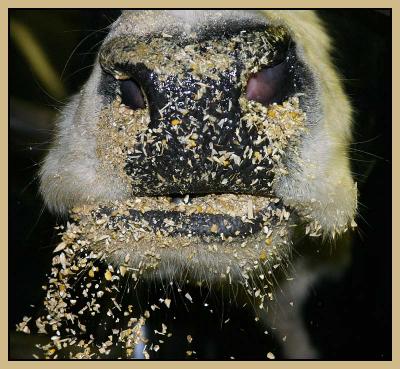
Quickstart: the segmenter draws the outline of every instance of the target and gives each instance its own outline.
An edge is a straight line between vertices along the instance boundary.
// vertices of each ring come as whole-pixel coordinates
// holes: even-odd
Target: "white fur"
[[[96,65],[90,78],[80,93],[74,96],[71,101],[64,109],[57,126],[57,135],[40,171],[41,181],[41,191],[47,206],[54,211],[63,213],[76,204],[89,203],[93,201],[111,200],[125,198],[129,195],[125,185],[115,176],[101,172],[96,154],[96,147],[95,132],[102,104],[101,97],[97,94],[97,90],[100,77],[100,66]]]

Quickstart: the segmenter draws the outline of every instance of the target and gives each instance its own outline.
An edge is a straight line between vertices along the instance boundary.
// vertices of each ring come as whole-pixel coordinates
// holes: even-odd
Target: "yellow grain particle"
[[[196,142],[194,140],[190,139],[187,141],[188,146],[191,147],[196,147]]]
[[[255,151],[253,155],[253,156],[257,161],[261,161],[262,157],[261,153],[257,151]]]
[[[212,224],[211,228],[210,226],[210,231],[214,233],[217,233],[219,228],[217,224]]]
[[[105,275],[104,275],[106,280],[109,281],[112,279],[112,274],[108,269],[105,273]]]

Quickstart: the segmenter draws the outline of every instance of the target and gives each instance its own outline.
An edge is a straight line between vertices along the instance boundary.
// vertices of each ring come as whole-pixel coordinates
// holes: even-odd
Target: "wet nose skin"
[[[283,29],[263,26],[259,29],[242,30],[238,33],[201,38],[189,36],[172,38],[156,35],[150,38],[135,39],[125,36],[107,41],[100,53],[100,62],[106,73],[132,79],[140,86],[144,95],[149,122],[145,129],[138,132],[134,141],[121,149],[127,153],[124,159],[124,170],[132,182],[132,195],[148,195],[230,193],[265,195],[271,194],[275,154],[283,155],[283,148],[288,142],[283,126],[272,127],[271,135],[273,142],[279,141],[279,134],[283,135],[283,144],[271,144],[267,124],[267,109],[260,104],[251,105],[246,98],[246,86],[251,75],[266,66],[271,66],[286,60],[285,64],[298,62],[293,56],[289,59],[288,37]],[[298,80],[292,84],[290,97],[302,86]]]
[[[147,132],[137,139],[137,143],[127,158],[125,169],[128,175],[141,184],[137,194],[155,195],[175,193],[218,193],[222,192],[243,193],[267,192],[271,178],[267,165],[254,162],[253,154],[269,143],[264,141],[259,145],[254,144],[258,134],[256,129],[242,121],[239,99],[242,93],[238,83],[241,68],[238,62],[229,69],[218,74],[218,78],[195,79],[189,71],[181,79],[171,75],[165,80],[161,80],[157,74],[142,65],[137,65],[131,72],[140,82],[147,100],[151,119]],[[250,185],[257,177],[258,181],[255,186]]]

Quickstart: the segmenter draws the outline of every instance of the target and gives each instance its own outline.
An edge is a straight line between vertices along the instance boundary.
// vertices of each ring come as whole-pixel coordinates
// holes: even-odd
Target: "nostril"
[[[134,110],[141,109],[145,108],[145,101],[143,93],[139,85],[134,81],[129,79],[127,80],[121,80],[120,83],[121,100],[123,104],[130,108]]]
[[[266,106],[275,102],[279,103],[283,96],[284,98],[287,79],[287,73],[285,62],[279,64],[272,67],[267,67],[262,69],[250,77],[247,85],[246,94],[247,99],[258,102]]]

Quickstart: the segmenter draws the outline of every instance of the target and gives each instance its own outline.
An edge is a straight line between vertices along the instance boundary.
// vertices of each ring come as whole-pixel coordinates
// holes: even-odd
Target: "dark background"
[[[391,350],[391,141],[391,16],[388,10],[325,10],[320,13],[335,40],[335,61],[343,76],[346,89],[355,109],[354,142],[351,147],[352,169],[360,190],[359,229],[354,238],[351,266],[340,280],[322,280],[313,288],[304,310],[304,317],[314,344],[322,354],[323,359],[391,360]],[[11,341],[17,348],[11,348],[11,357],[30,358],[29,351],[13,332],[16,323],[29,313],[31,304],[39,305],[43,297],[42,287],[51,263],[52,250],[59,240],[53,226],[60,220],[47,212],[38,193],[37,171],[51,137],[54,118],[71,93],[77,92],[89,75],[99,43],[107,33],[105,28],[120,15],[118,11],[111,10],[11,10],[10,21],[16,20],[25,25],[38,42],[61,79],[65,92],[53,97],[38,78],[12,37],[9,44],[9,82],[10,104],[9,155],[9,323]],[[266,354],[249,356],[243,351],[246,341],[250,342],[254,352],[262,349],[262,332],[257,332],[239,337],[226,351],[237,358],[263,358]],[[228,333],[214,327],[213,319],[207,319],[203,325],[203,333],[209,343],[204,352],[213,352],[212,344]],[[237,316],[242,325],[251,317]]]

